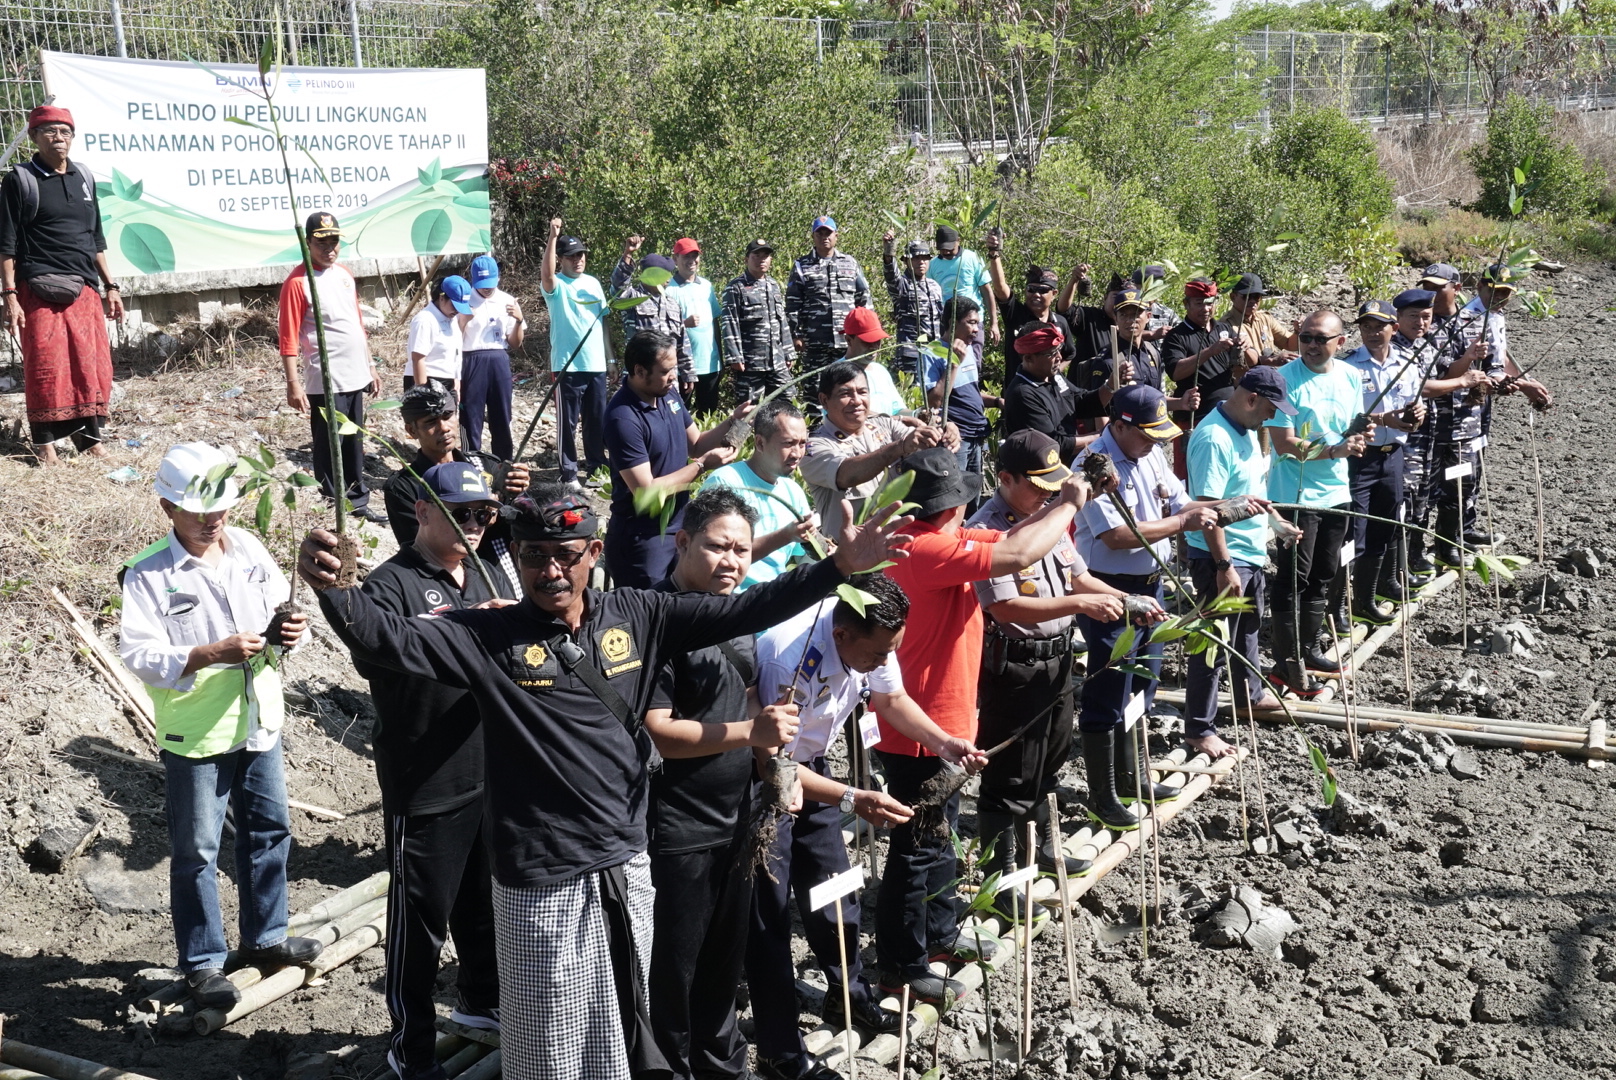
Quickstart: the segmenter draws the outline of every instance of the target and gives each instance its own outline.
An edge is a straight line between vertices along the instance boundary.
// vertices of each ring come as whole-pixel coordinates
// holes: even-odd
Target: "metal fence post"
[[[932,157],[934,142],[933,109],[933,100],[935,92],[935,78],[933,66],[929,26],[923,27],[924,43],[926,98],[925,115],[928,160]]]
[[[121,0],[110,0],[110,8],[116,44],[117,56],[121,58],[127,58],[127,45],[123,20]]]
[[[1388,41],[1385,46],[1384,75],[1384,86],[1385,120],[1388,125],[1391,120],[1392,85],[1392,46]]]
[[[348,0],[350,30],[353,52],[353,67],[358,68],[364,68],[362,53],[359,15],[357,7],[357,0]]]
[[[1289,113],[1293,114],[1295,107],[1296,53],[1296,34],[1293,30],[1289,36]]]
[[[823,65],[823,17],[815,17],[816,51],[817,63]]]

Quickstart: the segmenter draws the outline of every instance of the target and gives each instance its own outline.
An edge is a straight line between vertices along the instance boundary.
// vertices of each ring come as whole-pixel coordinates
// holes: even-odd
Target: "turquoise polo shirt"
[[[739,461],[713,471],[702,485],[703,491],[716,486],[730,487],[757,512],[758,518],[753,530],[755,538],[774,532],[810,513],[811,507],[801,487],[788,476],[781,476],[771,485],[762,481],[746,461]],[[788,570],[791,560],[804,554],[803,544],[793,542],[782,546],[766,556],[752,561],[749,571],[736,592],[772,580]],[[768,491],[795,509],[795,515],[767,494],[763,491]]]
[[[560,371],[583,340],[583,346],[567,370],[571,372],[602,373],[606,372],[605,325],[595,326],[606,306],[606,294],[598,280],[591,275],[583,274],[573,279],[557,272],[555,290],[541,293],[546,303],[550,317],[551,370]]]
[[[1295,417],[1278,414],[1264,426],[1294,429],[1298,438],[1323,441],[1332,446],[1343,442],[1343,433],[1363,406],[1361,377],[1357,369],[1336,359],[1327,373],[1315,373],[1300,357],[1278,369],[1288,388],[1288,401],[1298,409]],[[1272,501],[1318,507],[1338,507],[1351,501],[1347,459],[1317,459],[1302,463],[1277,455],[1269,475],[1268,496]]]
[[[696,327],[685,327],[684,331],[690,350],[694,374],[700,376],[713,374],[719,370],[720,364],[716,327],[721,315],[721,308],[710,280],[697,275],[686,283],[676,277],[665,286],[679,298],[687,315],[697,315],[700,321]]]
[[[982,260],[976,252],[962,248],[960,255],[951,260],[935,257],[931,260],[926,276],[938,283],[945,303],[956,295],[970,299],[982,307],[982,298],[979,288],[990,284],[990,277]]]
[[[1212,410],[1195,429],[1188,441],[1188,487],[1191,497],[1221,500],[1246,495],[1265,496],[1270,461],[1262,449],[1255,429],[1243,427],[1229,418],[1220,405]],[[1269,529],[1266,513],[1224,527],[1223,533],[1230,560],[1259,568],[1265,564]],[[1186,533],[1188,545],[1209,558],[1210,550],[1202,531]]]

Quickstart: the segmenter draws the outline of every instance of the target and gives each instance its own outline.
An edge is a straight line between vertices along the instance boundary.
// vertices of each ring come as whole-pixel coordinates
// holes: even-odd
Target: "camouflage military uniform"
[[[925,276],[917,278],[907,269],[900,272],[896,258],[884,258],[883,268],[886,287],[893,302],[897,347],[893,373],[906,372],[918,378],[920,350],[915,342],[934,340],[944,336],[941,325],[944,302],[941,286],[936,280]]]
[[[1420,427],[1409,433],[1404,452],[1404,518],[1407,523],[1423,527],[1428,519],[1432,488],[1431,479],[1437,428],[1437,410],[1435,401],[1428,401],[1425,419]],[[1423,379],[1429,370],[1431,378],[1440,378],[1453,359],[1448,350],[1438,345],[1427,346],[1424,339],[1412,341],[1398,331],[1392,336],[1391,351],[1397,369],[1407,362],[1411,354],[1420,353],[1413,369],[1417,377]]]
[[[1432,470],[1430,498],[1438,508],[1438,533],[1462,541],[1466,518],[1473,526],[1480,478],[1478,449],[1484,432],[1485,415],[1490,398],[1467,389],[1443,395],[1437,400],[1439,420],[1436,432],[1437,461]],[[1462,311],[1433,325],[1432,333],[1441,333],[1450,339],[1447,367],[1451,367],[1482,334],[1482,312]],[[1459,482],[1445,479],[1445,469],[1465,463],[1472,465],[1471,474],[1463,479],[1464,513],[1459,510]],[[1491,374],[1503,365],[1495,349],[1493,354],[1472,364],[1476,370]],[[1489,340],[1493,337],[1489,326]]]
[[[791,327],[786,318],[785,298],[779,283],[770,277],[754,278],[747,272],[729,281],[722,294],[722,355],[725,366],[745,365],[736,375],[737,396],[742,399],[755,398],[780,387],[790,378],[795,355]]]
[[[641,305],[622,311],[625,338],[631,338],[641,330],[655,330],[675,338],[679,382],[685,386],[695,381],[693,359],[684,325],[686,315],[683,301],[674,290],[663,288],[654,297],[642,286],[630,282],[635,266],[620,259],[610,277],[612,292],[627,297],[640,296],[645,298]]]
[[[823,366],[844,355],[846,340],[841,327],[853,306],[872,307],[871,288],[853,256],[835,250],[826,259],[811,251],[794,262],[785,292],[785,312],[794,338],[804,341],[803,359],[811,367]]]

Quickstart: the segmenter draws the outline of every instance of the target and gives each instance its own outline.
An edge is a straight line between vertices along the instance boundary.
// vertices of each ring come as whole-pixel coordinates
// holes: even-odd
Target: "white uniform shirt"
[[[337,264],[315,272],[334,393],[347,393],[368,387],[371,382],[371,354],[359,304],[357,284],[351,272]],[[323,395],[317,335],[307,279],[300,266],[293,275],[302,294],[295,308],[300,312],[296,327],[298,350],[304,362],[305,392],[310,395]],[[283,334],[283,356],[289,354]]]
[[[1189,501],[1182,482],[1174,474],[1162,447],[1158,445],[1137,461],[1130,460],[1117,445],[1109,427],[1072,465],[1076,470],[1091,453],[1108,453],[1119,476],[1119,495],[1138,523],[1159,520],[1182,511]],[[1114,528],[1126,528],[1126,520],[1118,513],[1108,496],[1092,496],[1077,517],[1073,540],[1080,558],[1094,572],[1146,576],[1159,572],[1159,564],[1144,547],[1112,550],[1098,537]],[[1171,562],[1173,540],[1167,537],[1151,545],[1160,560]]]
[[[759,635],[756,645],[758,695],[764,705],[778,703],[794,687],[796,700],[800,707],[799,734],[786,748],[791,759],[805,763],[824,754],[832,738],[860,702],[867,687],[871,692],[896,693],[904,689],[896,653],[890,654],[883,665],[866,674],[853,671],[842,662],[833,638],[833,617],[836,600],[834,596]]]
[[[462,337],[457,314],[446,315],[432,302],[427,307],[415,315],[410,325],[406,352],[412,357],[416,353],[424,354],[425,374],[430,378],[459,380],[461,376],[463,351]],[[413,363],[407,373],[413,374]]]
[[[171,530],[168,548],[139,561],[125,573],[121,619],[120,655],[129,670],[151,687],[184,692],[192,690],[197,673],[183,674],[193,646],[210,644],[238,633],[261,633],[268,627],[276,606],[290,597],[290,583],[259,540],[246,531],[226,526],[222,557],[215,567],[188,553]],[[259,752],[275,747],[279,731],[266,731],[259,726],[258,705],[248,678],[249,726],[246,742],[231,748]],[[247,667],[221,664],[215,668]]]
[[[470,303],[472,312],[463,332],[464,350],[469,351],[507,349],[507,339],[517,326],[517,320],[506,312],[507,306],[515,303],[515,298],[510,294],[496,287],[487,298],[474,290]]]

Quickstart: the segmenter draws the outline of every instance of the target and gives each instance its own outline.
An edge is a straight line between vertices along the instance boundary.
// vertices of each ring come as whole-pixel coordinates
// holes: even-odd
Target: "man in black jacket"
[[[384,994],[392,1024],[388,1063],[402,1080],[435,1080],[445,1074],[434,1056],[436,1014],[433,998],[445,932],[453,932],[458,960],[458,1004],[451,1018],[469,1026],[498,1030],[499,994],[488,856],[482,838],[484,753],[479,707],[472,694],[431,679],[396,674],[356,649],[355,668],[369,680],[378,718],[372,736],[386,830],[386,851],[390,875]],[[483,563],[495,588],[492,596],[477,569],[477,556],[465,549],[445,513],[423,493],[411,509],[419,527],[412,542],[369,574],[362,591],[378,608],[403,617],[431,617],[451,611],[515,603],[514,589],[498,563]],[[451,460],[424,471],[423,481],[458,519],[466,540],[475,545],[498,516],[498,505],[476,466]]]
[[[433,619],[408,619],[383,611],[355,588],[337,588],[336,536],[314,529],[303,544],[298,572],[320,595],[321,610],[340,637],[391,670],[470,690],[479,707],[487,744],[486,775],[505,1075],[513,1080],[541,1075],[547,1061],[574,1061],[581,1080],[672,1075],[650,1032],[646,1004],[653,898],[645,825],[651,745],[640,721],[650,706],[659,671],[676,654],[761,630],[827,595],[854,573],[906,555],[905,541],[892,536],[909,518],[891,518],[895,506],[883,507],[861,526],[844,525],[835,555],[729,598],[622,588],[603,593],[587,587],[601,552],[597,519],[586,502],[549,483],[517,501],[513,527],[525,601],[499,610],[452,611]]]
[[[1103,416],[1111,395],[1108,384],[1093,390],[1077,388],[1058,372],[1064,336],[1059,327],[1051,324],[1028,324],[1016,331],[1014,348],[1022,358],[1016,375],[1006,386],[1002,417],[1006,436],[1027,429],[1038,431],[1054,440],[1059,445],[1062,462],[1068,463],[1098,435],[1079,435],[1077,421]],[[1125,383],[1132,375],[1131,363],[1124,359],[1121,377]]]

